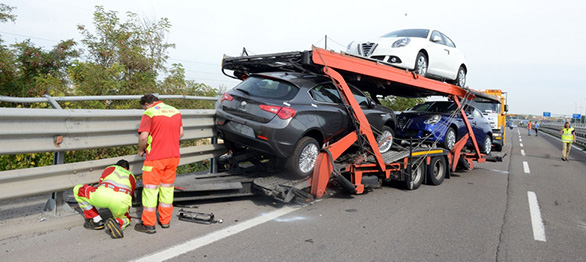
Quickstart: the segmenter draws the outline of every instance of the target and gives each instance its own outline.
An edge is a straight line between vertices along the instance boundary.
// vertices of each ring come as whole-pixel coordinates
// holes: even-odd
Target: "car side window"
[[[342,103],[339,92],[338,91],[332,84],[322,84],[315,87],[310,90],[310,94],[313,99],[318,102],[335,103]]]
[[[445,45],[443,38],[441,33],[437,31],[433,31],[431,36],[430,40],[435,43]]]
[[[358,89],[351,87],[351,90],[355,98],[360,106],[368,106],[369,102],[368,103],[368,99],[365,94],[358,90]]]
[[[455,48],[456,47],[453,41],[448,37],[444,34],[443,33],[441,34],[444,42],[447,46]]]
[[[477,109],[474,109],[473,114],[475,119],[476,118],[483,118],[483,116],[481,112]]]

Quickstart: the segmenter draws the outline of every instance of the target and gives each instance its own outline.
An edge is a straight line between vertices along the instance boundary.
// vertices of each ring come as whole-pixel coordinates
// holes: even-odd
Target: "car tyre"
[[[490,136],[488,135],[487,135],[480,149],[482,153],[486,154],[486,155],[490,154],[492,145],[492,140]]]
[[[414,71],[419,75],[423,76],[424,77],[426,76],[428,67],[428,59],[424,52],[419,52],[416,58],[415,67]]]
[[[383,126],[381,133],[377,138],[377,143],[381,154],[384,153],[388,152],[391,148],[394,140],[394,132],[392,128],[387,126]]]
[[[445,158],[442,156],[435,156],[437,157],[432,157],[430,161],[430,166],[429,164],[427,172],[428,178],[428,184],[435,185],[440,185],[443,181],[447,172],[447,167]]]
[[[467,75],[466,69],[462,66],[461,65],[458,71],[456,79],[454,82],[454,84],[460,87],[465,87],[466,81],[466,73]]]
[[[302,137],[298,142],[292,154],[287,160],[287,167],[291,173],[292,177],[297,179],[304,178],[310,176],[313,172],[314,166],[319,153],[319,144],[314,138],[308,137]]]
[[[444,138],[444,142],[442,146],[447,149],[450,150],[454,147],[455,144],[457,139],[456,132],[453,127],[449,127],[446,133]]]

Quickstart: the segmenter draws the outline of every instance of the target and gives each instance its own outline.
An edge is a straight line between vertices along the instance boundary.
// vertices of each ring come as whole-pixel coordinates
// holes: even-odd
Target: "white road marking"
[[[522,157],[523,156],[525,156],[526,155],[524,150],[521,150]]]
[[[523,161],[523,163],[524,173],[525,173],[529,174],[530,172],[529,166],[527,161]]]
[[[546,242],[545,230],[536,194],[532,191],[528,191],[528,199],[532,224],[534,239],[538,241]]]
[[[301,208],[300,206],[294,207],[289,207],[285,206],[277,210],[229,227],[223,229],[198,238],[193,239],[181,244],[169,248],[140,258],[134,261],[161,261],[173,258],[217,241],[223,239],[272,220],[290,213]]]
[[[520,137],[519,141],[522,142],[522,139]]]
[[[520,133],[520,129],[518,127],[517,129],[519,137],[521,134]]]
[[[520,147],[523,147],[523,143],[520,143]]]

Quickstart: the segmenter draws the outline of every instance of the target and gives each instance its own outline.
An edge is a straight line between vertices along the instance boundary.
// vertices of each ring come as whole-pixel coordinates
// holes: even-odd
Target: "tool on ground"
[[[223,219],[215,219],[215,215],[212,213],[205,213],[197,212],[186,210],[181,209],[178,216],[181,221],[193,222],[203,224],[223,223]]]

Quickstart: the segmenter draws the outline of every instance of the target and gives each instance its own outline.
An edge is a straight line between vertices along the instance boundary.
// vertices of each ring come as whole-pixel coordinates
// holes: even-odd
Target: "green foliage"
[[[409,98],[393,96],[388,96],[381,100],[380,99],[381,104],[394,110],[395,111],[403,111],[416,105],[425,102],[425,98]]]
[[[185,70],[181,64],[174,64],[167,68],[168,50],[176,45],[165,42],[172,24],[165,18],[155,21],[150,21],[130,12],[126,13],[126,20],[122,21],[114,11],[106,11],[102,6],[97,6],[93,18],[94,29],[79,24],[78,29],[83,37],[80,49],[76,49],[78,44],[72,40],[62,41],[49,51],[36,46],[29,40],[6,46],[0,37],[0,94],[17,97],[40,97],[47,94],[52,96],[133,95],[156,93],[163,95],[217,96],[219,91],[204,84],[185,80]],[[53,153],[42,153],[11,155],[0,155],[0,170],[18,169],[49,165],[53,163]],[[65,163],[93,160],[133,154],[137,153],[137,146],[120,147],[73,151],[65,153]],[[64,102],[59,105],[65,109],[141,109],[137,101],[92,101]],[[175,99],[166,102],[180,109],[212,109],[215,102],[183,99]],[[16,16],[11,13],[14,8],[0,3],[0,23],[16,20]],[[206,168],[210,164],[205,162],[182,166],[179,172],[193,172]],[[20,104],[0,103],[0,106],[50,108],[49,103]],[[201,141],[182,142],[182,147],[199,145]]]
[[[4,23],[10,21],[15,22],[17,16],[14,14],[12,14],[12,11],[16,8],[2,3],[0,3],[0,23]]]

